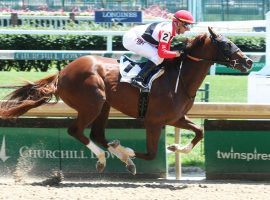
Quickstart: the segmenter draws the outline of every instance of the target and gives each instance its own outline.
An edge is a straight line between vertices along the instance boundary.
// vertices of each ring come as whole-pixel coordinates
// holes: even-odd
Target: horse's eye
[[[224,48],[226,51],[230,50],[232,46],[232,44],[231,43],[227,43]]]

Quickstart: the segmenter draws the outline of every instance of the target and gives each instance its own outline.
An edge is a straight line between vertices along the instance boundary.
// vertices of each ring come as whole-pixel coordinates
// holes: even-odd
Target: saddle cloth
[[[136,63],[138,62],[132,60],[124,55],[120,57],[120,71],[121,77],[120,82],[124,82],[131,83],[132,78],[134,78],[140,71],[141,70],[140,63]],[[164,69],[162,68],[157,68],[157,70],[156,70],[152,73],[150,75],[148,83],[149,89],[151,89],[152,84],[154,80],[161,76],[164,72]],[[130,64],[132,65],[129,65]]]

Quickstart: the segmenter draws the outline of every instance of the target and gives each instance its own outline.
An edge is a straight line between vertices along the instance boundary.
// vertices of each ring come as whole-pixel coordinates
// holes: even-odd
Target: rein
[[[179,79],[180,79],[182,86],[187,97],[192,101],[195,99],[196,95],[194,96],[190,96],[187,90],[181,74],[182,65],[184,61],[181,61],[179,68],[179,70],[176,83],[175,89],[175,93],[176,95],[179,83]]]
[[[224,65],[229,65],[232,63],[229,61],[225,61],[213,60],[209,59],[199,58],[189,55],[187,55],[188,58],[194,61],[198,62],[205,61],[212,62]]]

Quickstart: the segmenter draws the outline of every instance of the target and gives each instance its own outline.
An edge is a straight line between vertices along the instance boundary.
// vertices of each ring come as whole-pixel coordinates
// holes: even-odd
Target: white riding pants
[[[164,58],[160,58],[158,54],[158,49],[154,46],[150,44],[143,39],[139,36],[136,33],[132,28],[131,30],[125,33],[123,37],[123,46],[127,49],[150,60],[157,65],[158,65],[163,62]]]

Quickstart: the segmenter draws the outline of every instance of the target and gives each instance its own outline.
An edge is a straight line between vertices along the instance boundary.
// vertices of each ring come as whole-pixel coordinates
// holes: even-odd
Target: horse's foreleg
[[[147,160],[153,160],[156,156],[158,149],[158,144],[162,128],[163,127],[161,127],[157,125],[146,125],[146,148],[147,152],[145,153],[135,152],[135,156],[138,158],[144,159]]]
[[[174,144],[169,146],[168,149],[172,151],[176,152],[176,151],[184,153],[189,153],[194,147],[203,137],[203,129],[199,126],[194,123],[186,116],[184,116],[184,117],[175,122],[176,123],[171,124],[169,124],[178,128],[182,128],[184,129],[193,131],[195,134],[195,136],[192,141],[188,144],[182,147],[179,146],[179,144]]]
[[[90,138],[94,141],[101,145],[105,148],[108,148],[109,151],[123,162],[126,164],[127,168],[131,173],[135,175],[136,173],[136,168],[133,162],[130,158],[135,156],[134,152],[132,149],[126,148],[120,145],[120,142],[115,140],[115,141],[108,143],[108,142],[105,137],[105,128],[108,117],[109,116],[110,106],[107,102],[105,102],[99,115],[93,122],[91,127],[91,131]]]

